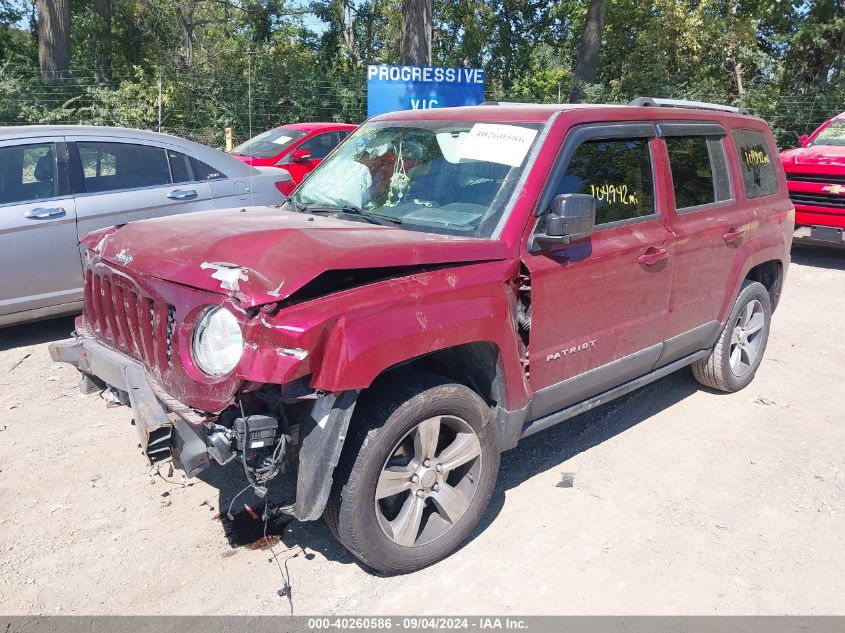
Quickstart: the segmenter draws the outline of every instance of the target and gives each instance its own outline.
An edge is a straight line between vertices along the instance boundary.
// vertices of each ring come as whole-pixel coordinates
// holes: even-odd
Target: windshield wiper
[[[308,212],[307,207],[303,204],[295,200],[291,196],[287,196],[283,201],[282,206],[287,204],[293,207],[295,211],[302,213]]]
[[[373,224],[385,226],[394,226],[403,223],[400,219],[373,213],[364,210],[359,207],[352,205],[344,205],[336,207],[327,206],[323,207],[305,207],[304,210],[309,213],[318,212],[338,212],[350,215],[361,217]]]

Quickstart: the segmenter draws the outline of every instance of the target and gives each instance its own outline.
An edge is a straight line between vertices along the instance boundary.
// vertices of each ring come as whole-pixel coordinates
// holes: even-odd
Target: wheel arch
[[[761,283],[768,291],[771,303],[772,311],[776,308],[780,298],[784,279],[784,265],[782,261],[778,259],[771,259],[758,264],[749,269],[743,280],[755,281]]]
[[[419,372],[437,374],[467,387],[479,395],[492,408],[507,408],[507,383],[500,350],[496,344],[488,341],[477,341],[443,348],[417,356],[393,365],[380,372],[369,388],[378,389],[383,383],[401,375]]]

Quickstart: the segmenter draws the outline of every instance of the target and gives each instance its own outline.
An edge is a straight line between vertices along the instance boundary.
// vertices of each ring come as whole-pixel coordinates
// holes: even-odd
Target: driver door
[[[569,133],[540,204],[547,209],[556,195],[564,193],[591,194],[597,199],[596,225],[591,237],[565,245],[556,245],[526,255],[523,260],[530,273],[531,297],[531,325],[528,348],[531,385],[534,391],[532,417],[537,419],[650,372],[659,357],[667,321],[672,272],[672,235],[666,225],[665,196],[661,194],[662,181],[658,181],[654,164],[661,157],[651,123],[583,125]]]
[[[39,137],[30,139],[0,142],[0,262],[3,271],[0,283],[0,323],[3,316],[37,310],[43,315],[73,310],[81,303],[83,290],[81,261],[77,243],[75,202],[70,190],[64,139],[60,137]]]

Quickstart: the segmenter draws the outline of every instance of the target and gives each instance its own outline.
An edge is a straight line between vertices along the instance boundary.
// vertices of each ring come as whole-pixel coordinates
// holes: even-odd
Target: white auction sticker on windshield
[[[492,162],[517,167],[521,165],[537,133],[535,129],[513,125],[476,123],[471,129],[460,145],[460,158]]]
[[[292,137],[288,136],[280,136],[272,141],[275,145],[276,144],[282,145],[290,141]]]

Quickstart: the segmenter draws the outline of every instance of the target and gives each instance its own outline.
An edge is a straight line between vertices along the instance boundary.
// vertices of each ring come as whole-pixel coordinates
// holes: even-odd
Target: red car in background
[[[350,124],[313,122],[284,125],[268,130],[237,146],[229,153],[249,165],[279,167],[289,172],[293,178],[293,182],[280,183],[279,188],[286,196],[344,139],[358,126]]]
[[[789,196],[796,208],[794,242],[809,242],[821,245],[845,246],[845,113],[841,113],[827,121],[810,135],[800,137],[800,147],[782,152],[781,158],[788,182]]]

